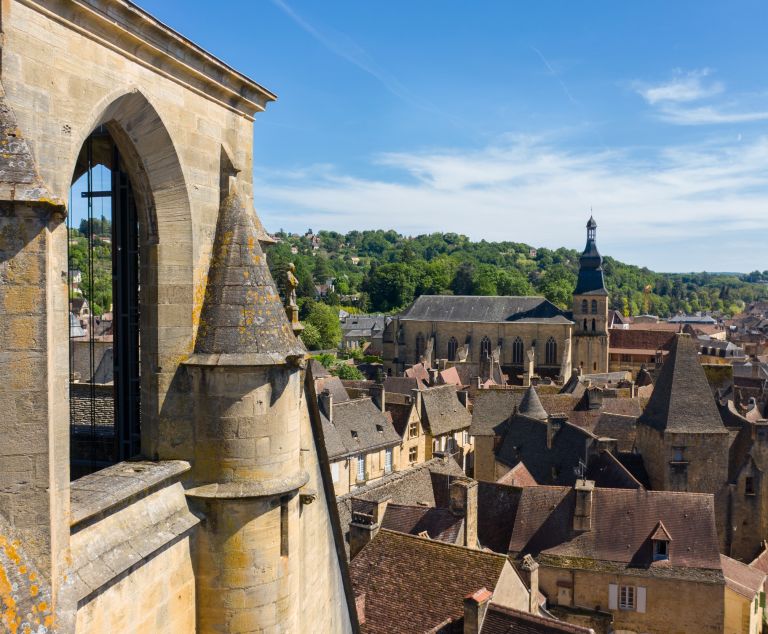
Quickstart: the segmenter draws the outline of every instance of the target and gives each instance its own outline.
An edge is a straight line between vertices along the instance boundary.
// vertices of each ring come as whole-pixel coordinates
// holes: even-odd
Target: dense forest
[[[80,291],[90,305],[93,314],[98,316],[112,309],[112,262],[111,237],[111,222],[103,217],[92,221],[93,226],[86,220],[81,221],[79,229],[69,228],[69,271],[79,270],[81,274]],[[92,254],[89,263],[89,238],[93,228],[93,245]]]
[[[563,248],[553,250],[512,242],[471,241],[468,237],[453,233],[405,237],[391,230],[352,231],[346,234],[331,231],[307,232],[304,236],[291,235],[281,231],[276,234],[277,242],[268,249],[268,262],[281,291],[288,262],[295,263],[299,280],[298,295],[305,314],[316,295],[315,287],[333,279],[334,291],[322,300],[329,305],[351,305],[364,312],[393,312],[405,307],[420,294],[497,295],[541,294],[562,308],[569,308],[578,269],[579,251]],[[737,313],[750,301],[768,298],[768,271],[756,271],[746,275],[701,273],[679,274],[656,273],[646,268],[628,265],[610,257],[604,257],[604,270],[612,307],[627,315],[650,313],[665,317],[681,312],[712,311],[730,315]]]

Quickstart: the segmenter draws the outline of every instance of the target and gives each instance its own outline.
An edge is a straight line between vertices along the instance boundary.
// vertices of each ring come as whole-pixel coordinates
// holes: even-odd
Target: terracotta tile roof
[[[406,369],[404,373],[406,378],[414,378],[419,380],[428,386],[430,379],[429,373],[426,368],[422,363],[418,363],[411,367]]]
[[[462,386],[462,382],[458,372],[455,367],[449,367],[439,373],[440,381],[444,384],[451,384],[459,387]]]
[[[609,329],[609,351],[614,353],[623,348],[622,353],[628,354],[632,351],[641,352],[647,352],[652,355],[658,350],[667,350],[680,326],[664,329],[655,328],[659,324],[643,324],[643,326],[653,326],[653,328]]]
[[[466,596],[484,587],[492,591],[496,587],[507,560],[506,556],[467,548],[419,537],[381,529],[375,538],[360,551],[350,563],[350,572],[355,596],[365,595],[365,621],[360,630],[366,634],[416,634],[430,631],[438,625],[458,621],[464,617],[463,601]]]
[[[663,562],[666,576],[685,575],[687,569],[712,572],[709,578],[718,580],[721,566],[714,512],[714,497],[708,494],[656,491],[594,488],[592,504],[592,529],[578,533],[572,530],[575,495],[573,488],[540,486],[522,489],[509,548],[510,553],[541,556],[552,565],[575,558],[597,562],[608,562],[653,574],[651,536],[661,521],[671,537],[670,560]]]
[[[455,385],[445,385],[427,388],[421,392],[423,421],[433,437],[469,428],[472,418],[468,410],[459,400]]]
[[[424,382],[414,377],[386,377],[383,384],[386,392],[389,393],[397,393],[409,395],[411,394],[411,390],[416,389],[420,390],[426,388]]]
[[[386,508],[381,527],[386,529],[414,535],[418,535],[425,531],[431,539],[443,541],[450,543],[456,543],[462,528],[463,518],[453,514],[448,508],[433,508],[389,503]]]
[[[645,424],[658,430],[679,433],[728,433],[721,419],[703,369],[698,360],[698,352],[696,344],[689,335],[676,335],[670,353],[659,374],[651,397],[643,413],[638,419],[638,424]]]
[[[496,605],[491,603],[488,608],[479,634],[592,634],[593,630],[561,621],[543,617]]]
[[[721,554],[721,564],[727,587],[737,593],[751,600],[763,589],[763,585],[766,579],[766,573],[759,569],[743,563]]]
[[[521,487],[528,486],[536,486],[537,482],[525,466],[524,462],[519,462],[518,464],[496,481],[497,483],[502,484]]]
[[[763,549],[759,555],[749,565],[754,568],[755,568],[763,573],[768,574],[768,544],[764,541],[762,545]]]

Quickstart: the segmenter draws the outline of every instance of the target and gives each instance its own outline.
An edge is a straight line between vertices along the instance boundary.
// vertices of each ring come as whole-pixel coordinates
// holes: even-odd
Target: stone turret
[[[247,211],[236,192],[230,192],[221,204],[207,286],[195,348],[187,364],[193,385],[195,446],[192,467],[193,486],[186,492],[196,512],[205,517],[197,540],[195,557],[199,632],[262,631],[280,626],[282,632],[299,630],[299,538],[299,490],[310,478],[302,468],[300,438],[301,373],[299,366],[305,351],[292,332],[260,247],[254,214]]]

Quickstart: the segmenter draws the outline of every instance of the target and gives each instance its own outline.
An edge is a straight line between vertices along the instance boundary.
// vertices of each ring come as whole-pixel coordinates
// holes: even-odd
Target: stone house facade
[[[0,572],[16,590],[12,598],[0,590],[0,621],[5,627],[33,613],[31,627],[70,632],[124,631],[130,627],[163,632],[217,632],[268,629],[352,632],[357,625],[340,543],[328,462],[323,458],[321,424],[304,373],[304,350],[293,333],[264,260],[262,242],[268,239],[253,209],[252,169],[253,118],[276,96],[125,0],[9,0],[1,5],[0,145],[0,401],[6,405],[0,432],[6,440],[0,452]],[[82,172],[83,149],[96,134],[116,151],[114,167],[126,211],[135,211],[135,224],[125,216],[139,265],[130,269],[135,281],[116,280],[117,290],[135,296],[131,324],[140,340],[135,366],[123,364],[115,381],[121,405],[113,428],[119,463],[70,483],[68,240],[66,223],[70,185]]]

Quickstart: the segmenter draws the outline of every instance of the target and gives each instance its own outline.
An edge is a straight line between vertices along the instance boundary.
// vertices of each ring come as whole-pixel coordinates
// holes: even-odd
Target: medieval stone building
[[[574,290],[572,312],[561,310],[543,297],[487,296],[420,296],[405,310],[387,323],[383,336],[383,353],[385,368],[392,375],[401,375],[406,368],[425,360],[431,365],[439,359],[462,368],[464,378],[494,378],[493,368],[498,368],[514,382],[525,374],[568,380],[574,367],[586,374],[608,372],[608,293],[605,287],[601,256],[596,245],[596,222],[591,217],[587,225],[587,244],[581,257],[577,284]]]
[[[252,206],[252,119],[276,96],[125,0],[10,0],[1,4],[0,152],[0,405],[0,630],[82,632],[350,632],[356,625],[338,521],[312,381],[304,381],[304,350],[292,330],[263,257],[262,242],[267,239]],[[107,268],[112,283],[101,310],[114,309],[112,417],[100,418],[92,378],[70,372],[68,261],[78,241]],[[85,407],[85,419],[72,420],[70,390],[76,388]]]

